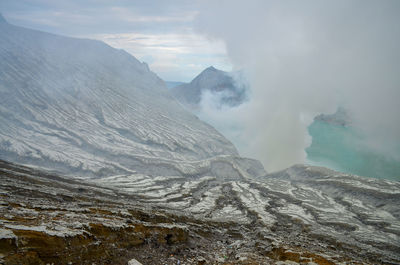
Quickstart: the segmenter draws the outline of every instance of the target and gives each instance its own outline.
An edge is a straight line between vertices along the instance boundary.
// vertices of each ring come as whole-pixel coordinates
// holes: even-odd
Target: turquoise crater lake
[[[364,144],[363,145],[362,136],[355,131],[351,126],[343,126],[334,124],[319,120],[315,120],[308,128],[309,133],[312,137],[312,145],[306,149],[308,163],[314,165],[323,166],[331,168],[338,171],[363,176],[400,181],[400,162],[393,159],[375,152]]]

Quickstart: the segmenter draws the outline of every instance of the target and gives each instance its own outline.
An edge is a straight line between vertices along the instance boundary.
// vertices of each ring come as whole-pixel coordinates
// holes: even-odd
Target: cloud
[[[64,35],[79,37],[94,38],[104,41],[114,47],[124,49],[138,58],[149,63],[150,68],[166,80],[179,81],[189,81],[205,68],[211,65],[227,70],[231,68],[230,62],[226,55],[225,45],[220,41],[212,41],[192,31],[192,23],[198,13],[198,1],[176,0],[137,0],[133,1],[119,0],[112,1],[104,0],[59,0],[55,1],[49,0],[1,0],[0,5],[0,10],[11,23],[18,25]]]
[[[189,11],[185,13],[182,13],[170,15],[142,15],[138,12],[134,12],[129,8],[123,7],[119,7],[113,6],[115,7],[111,7],[109,11],[113,13],[113,15],[126,22],[133,23],[144,22],[157,23],[180,22],[188,22],[193,21],[197,14],[197,12],[193,11]]]
[[[97,1],[91,0],[82,1],[74,0],[60,0],[56,1],[38,0],[21,0],[17,1],[9,0],[2,0],[0,3],[0,9],[11,22],[20,25],[28,25],[31,27],[43,30],[66,35],[80,35],[100,33],[119,33],[136,31],[143,32],[174,32],[186,27],[191,23],[196,15],[196,5],[190,1],[180,0],[171,1],[161,0],[157,1],[145,0],[126,1],[124,0],[108,1],[102,0]]]
[[[147,62],[153,71],[157,72],[164,80],[191,81],[197,74],[207,67],[211,65],[227,70],[231,69],[230,63],[227,59],[225,46],[222,41],[211,41],[201,35],[188,31],[184,33],[172,33],[158,34],[136,33],[108,34],[98,34],[86,36],[87,37],[101,40],[114,47],[123,49],[129,52],[139,59]],[[152,59],[148,60],[150,54]]]
[[[248,1],[204,1],[197,22],[197,29],[208,37],[223,40],[226,44],[228,53],[235,67],[245,69],[252,89],[250,102],[240,109],[240,113],[235,109],[233,113],[225,112],[225,120],[234,118],[241,128],[240,140],[248,139],[248,144],[238,148],[242,154],[260,159],[269,171],[278,170],[296,163],[305,163],[306,154],[304,150],[311,143],[307,128],[315,115],[321,113],[332,113],[340,104],[350,110],[354,117],[355,126],[365,137],[366,142],[378,151],[393,155],[399,151],[400,121],[398,98],[400,98],[400,61],[398,48],[400,44],[399,14],[400,2],[393,0],[378,1],[368,0],[346,0],[326,1],[312,0],[296,1],[292,0],[278,1],[252,0]]]

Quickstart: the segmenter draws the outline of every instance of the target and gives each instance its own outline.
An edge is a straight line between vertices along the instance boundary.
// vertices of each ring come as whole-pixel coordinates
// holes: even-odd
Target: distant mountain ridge
[[[189,83],[180,85],[172,88],[171,92],[179,102],[191,108],[197,108],[201,101],[203,93],[207,92],[216,94],[220,99],[220,105],[236,106],[242,103],[246,97],[246,89],[243,84],[239,84],[234,78],[232,73],[225,72],[217,69],[211,66],[204,70]]]
[[[165,81],[166,87],[170,89],[180,85],[185,84],[184,82],[174,81]]]
[[[14,26],[3,20],[0,26],[0,117],[0,159],[60,170],[63,174],[82,174],[92,176],[104,176],[115,174],[141,173],[151,175],[193,175],[216,174],[212,168],[215,161],[232,167],[238,154],[234,146],[213,128],[182,108],[168,92],[163,81],[144,64],[125,51],[115,49],[99,41],[70,38]]]

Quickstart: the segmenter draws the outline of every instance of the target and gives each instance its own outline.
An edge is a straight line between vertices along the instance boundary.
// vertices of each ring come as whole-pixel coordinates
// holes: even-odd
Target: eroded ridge
[[[128,260],[134,258],[146,264],[204,264],[282,264],[287,263],[314,264],[395,264],[399,262],[399,183],[342,175],[320,168],[297,166],[259,180],[238,179],[220,180],[214,177],[203,177],[188,179],[180,177],[148,177],[141,175],[118,176],[92,182],[68,179],[27,167],[1,162],[0,173],[0,214],[0,250],[3,264],[44,264],[48,263],[63,264],[126,264]]]

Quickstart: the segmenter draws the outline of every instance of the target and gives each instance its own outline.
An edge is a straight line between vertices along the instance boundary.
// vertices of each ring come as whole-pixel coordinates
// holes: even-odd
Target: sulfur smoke
[[[305,163],[306,154],[304,150],[310,143],[307,127],[316,115],[322,113],[333,113],[339,105],[347,108],[353,116],[354,124],[362,133],[371,147],[389,156],[393,156],[398,153],[400,134],[400,15],[400,0],[337,0],[333,1],[305,0],[301,1],[293,0],[272,1],[260,0],[237,1],[227,0],[204,1],[196,22],[199,31],[211,38],[221,39],[225,42],[229,57],[236,68],[244,70],[251,87],[250,101],[238,108],[221,112],[214,118],[216,122],[236,123],[241,129],[233,138],[238,144],[241,154],[260,159],[268,171],[279,170],[296,163]]]

